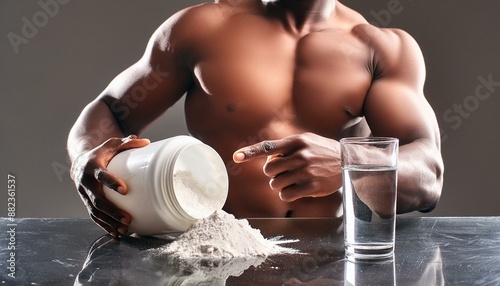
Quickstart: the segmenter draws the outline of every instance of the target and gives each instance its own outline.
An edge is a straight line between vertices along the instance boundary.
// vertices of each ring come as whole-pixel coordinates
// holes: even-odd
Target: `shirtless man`
[[[239,217],[334,216],[341,216],[341,174],[338,139],[347,136],[392,136],[400,139],[398,187],[398,212],[429,211],[436,205],[441,193],[443,165],[440,152],[440,137],[436,118],[423,93],[425,74],[424,62],[418,46],[408,34],[396,29],[382,29],[369,25],[363,17],[335,0],[222,0],[188,8],[173,15],[154,33],[142,58],[115,78],[103,92],[84,109],[71,131],[68,140],[68,150],[73,163],[72,176],[92,219],[113,236],[125,234],[132,217],[106,200],[102,190],[102,183],[123,194],[127,194],[127,186],[118,178],[106,170],[107,163],[121,150],[146,146],[149,141],[130,134],[139,134],[186,93],[185,113],[190,134],[216,149],[226,163],[230,179],[230,188],[225,210]]]

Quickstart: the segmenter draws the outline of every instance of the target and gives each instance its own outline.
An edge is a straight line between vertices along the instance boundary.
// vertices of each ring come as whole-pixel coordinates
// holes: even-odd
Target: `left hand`
[[[280,199],[286,202],[291,202],[300,198],[307,197],[321,197],[329,195],[337,191],[342,185],[342,181],[340,151],[340,144],[338,141],[320,136],[312,133],[304,133],[302,134],[292,135],[279,140],[271,140],[265,141],[239,149],[233,155],[233,159],[237,164],[266,156],[267,160],[263,167],[264,174],[270,178],[269,184],[272,190],[279,191]]]

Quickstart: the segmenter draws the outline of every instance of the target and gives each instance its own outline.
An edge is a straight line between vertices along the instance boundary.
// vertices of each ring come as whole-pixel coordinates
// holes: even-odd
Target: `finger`
[[[96,209],[94,209],[90,215],[93,220],[104,229],[115,237],[117,237],[117,235],[126,235],[128,231],[128,225],[122,223],[118,221],[107,215],[107,214]],[[115,235],[112,234],[114,231]]]
[[[269,140],[263,141],[259,143],[245,147],[238,150],[233,154],[233,160],[237,163],[239,163],[254,159],[255,158],[263,157],[273,155],[278,155],[287,154],[291,151],[292,147],[291,141],[286,138],[279,140]]]
[[[94,174],[95,179],[101,183],[123,195],[127,193],[127,187],[124,181],[114,175],[105,168],[115,155],[119,152],[130,149],[143,147],[151,143],[149,139],[138,139],[136,135],[131,135],[124,138],[112,138],[107,140],[104,144],[108,149],[113,151],[104,153],[102,160],[102,166],[95,169]]]
[[[119,208],[115,205],[106,199],[102,187],[103,186],[96,182],[95,183],[91,183],[86,186],[82,185],[77,189],[81,197],[89,212],[94,213],[98,210],[98,211],[103,213],[103,215],[97,215],[103,220],[108,221],[113,220],[119,223],[124,226],[130,224],[131,220],[131,216],[125,211]]]
[[[282,173],[294,171],[298,169],[303,169],[306,165],[303,159],[299,157],[292,154],[286,157],[280,156],[269,156],[266,161],[266,162],[263,166],[263,171],[266,176],[270,177],[274,177]]]
[[[108,224],[104,221],[95,216],[93,213],[90,213],[90,216],[93,221],[108,233],[112,236],[116,238],[119,237],[119,233],[117,229],[117,228],[112,227],[110,224]]]
[[[130,135],[130,136],[122,138],[116,138],[118,137],[111,138],[105,141],[100,147],[104,147],[105,150],[109,150],[112,152],[107,152],[102,155],[109,160],[113,157],[118,153],[125,150],[134,148],[138,148],[143,147],[150,144],[150,140],[145,138],[141,139],[134,135]]]
[[[310,171],[310,169],[296,168],[291,170],[280,173],[270,179],[269,184],[272,190],[279,191],[286,190],[290,188],[297,191],[296,187],[300,187],[301,194],[298,194],[302,196],[311,195],[310,191],[313,191],[313,187],[317,187],[318,181]]]
[[[98,210],[104,214],[100,215],[96,214],[96,216],[114,225],[118,225],[117,223],[124,226],[129,224],[131,220],[129,214],[123,210],[122,210],[109,201],[107,200],[105,196],[94,197],[90,196],[91,201],[93,206]],[[108,217],[114,220],[114,221],[109,220]]]
[[[120,139],[121,143],[118,147],[118,152],[125,150],[133,148],[140,148],[150,144],[150,140],[145,138],[139,138],[135,135],[128,135],[130,136]]]
[[[299,182],[303,181],[303,178],[301,178],[301,173],[296,171],[294,172],[285,172],[278,175],[270,179],[269,184],[270,188],[276,191],[280,191],[294,185],[299,183]]]
[[[128,224],[130,224],[130,216],[127,212],[122,211],[115,207],[116,211],[111,216],[107,214],[95,207],[92,201],[86,191],[82,190],[84,188],[82,187],[78,189],[78,190],[81,197],[88,210],[89,214],[93,221],[97,224],[107,232],[116,238],[119,234],[123,235],[127,233],[128,229]]]
[[[96,180],[111,189],[123,195],[127,194],[128,192],[127,186],[125,182],[119,178],[114,175],[106,169],[104,168],[97,168],[94,172],[94,176]]]
[[[282,201],[287,202],[292,202],[298,199],[305,197],[310,197],[310,187],[306,184],[293,184],[283,189],[279,192],[279,196]]]
[[[124,215],[120,214],[122,217],[121,221],[117,221],[116,219],[101,211],[96,208],[90,210],[90,215],[94,222],[95,222],[105,230],[113,236],[116,237],[119,235],[126,235],[128,231],[128,226],[129,222],[127,223],[122,223],[126,220]]]

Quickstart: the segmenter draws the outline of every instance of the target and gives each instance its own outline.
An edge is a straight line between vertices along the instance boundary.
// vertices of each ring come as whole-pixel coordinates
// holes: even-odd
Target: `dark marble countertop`
[[[128,237],[117,240],[107,235],[89,219],[16,219],[12,222],[5,218],[0,220],[1,231],[0,240],[0,285],[262,285],[500,285],[500,217],[468,217],[438,218],[398,217],[397,222],[395,255],[393,260],[374,262],[352,262],[344,258],[342,219],[249,219],[250,225],[261,230],[265,237],[283,236],[283,238],[300,240],[288,246],[300,250],[303,254],[285,254],[268,257],[256,267],[251,266],[242,273],[236,273],[226,279],[214,278],[207,274],[183,272],[167,263],[168,258],[163,260],[152,257],[152,251],[169,243],[169,239],[146,237]]]

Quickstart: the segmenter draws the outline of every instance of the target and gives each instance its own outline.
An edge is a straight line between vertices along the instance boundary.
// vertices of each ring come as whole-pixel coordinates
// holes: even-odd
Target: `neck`
[[[309,30],[313,30],[328,21],[334,11],[336,4],[336,0],[262,0],[268,12],[282,20],[286,28],[298,32],[303,32]]]

